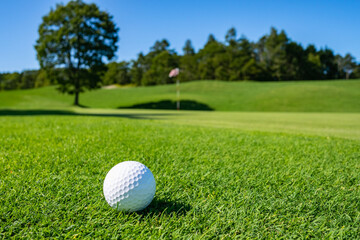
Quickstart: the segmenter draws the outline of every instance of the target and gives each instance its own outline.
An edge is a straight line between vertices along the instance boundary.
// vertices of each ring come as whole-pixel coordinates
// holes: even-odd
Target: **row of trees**
[[[138,85],[152,85],[170,83],[174,81],[166,76],[172,68],[179,67],[182,71],[179,77],[182,81],[187,81],[203,79],[210,80],[214,79],[228,81],[246,80],[269,81],[296,80],[314,80],[360,78],[360,66],[355,62],[355,58],[349,54],[343,56],[337,55],[330,49],[316,49],[315,45],[310,45],[305,48],[300,44],[290,40],[284,31],[278,32],[275,28],[271,29],[270,33],[262,37],[256,42],[252,42],[244,37],[237,38],[236,29],[232,28],[226,33],[224,42],[216,40],[214,36],[210,35],[204,47],[196,52],[190,40],[186,40],[183,50],[183,55],[178,55],[170,46],[168,40],[157,41],[147,54],[140,53],[137,59],[130,62],[113,63],[109,69],[112,69],[111,78],[107,78],[106,83],[132,83]]]
[[[51,81],[46,75],[44,71],[40,70],[25,70],[27,71],[20,72],[4,73],[0,73],[0,90],[24,89],[34,88],[46,86],[53,84],[57,84],[56,83],[55,81]]]
[[[214,36],[210,35],[205,46],[196,52],[189,39],[185,43],[182,56],[171,49],[168,40],[156,41],[147,54],[140,53],[136,60],[107,63],[107,70],[101,71],[101,85],[119,84],[152,85],[171,83],[173,80],[168,77],[168,72],[178,66],[182,71],[179,77],[181,81],[187,81],[204,79],[209,80],[214,79],[228,81],[246,80],[269,81],[294,80],[315,80],[360,78],[360,65],[356,63],[354,57],[349,54],[342,56],[327,48],[318,50],[314,45],[310,45],[305,48],[298,43],[290,40],[284,31],[279,32],[273,27],[269,34],[262,37],[256,42],[252,42],[244,37],[237,38],[235,29],[231,28],[226,34],[224,42],[216,40]],[[57,83],[56,80],[46,75],[44,70],[33,70],[20,73],[0,73],[0,90],[35,88]]]

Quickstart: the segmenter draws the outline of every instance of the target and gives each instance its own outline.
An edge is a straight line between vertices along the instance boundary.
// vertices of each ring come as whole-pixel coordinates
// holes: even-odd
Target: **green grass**
[[[81,95],[81,103],[94,108],[76,108],[71,106],[72,96],[58,94],[53,87],[21,91],[0,92],[0,239],[17,239],[69,238],[74,239],[214,239],[324,238],[359,239],[360,225],[360,92],[360,81],[288,82],[274,83],[201,81],[182,84],[182,98],[206,105],[217,111],[191,111],[110,109],[122,107],[174,99],[175,85],[94,91]],[[102,192],[102,184],[107,172],[117,163],[128,160],[140,161],[149,167],[154,174],[157,184],[156,196],[149,207],[138,213],[116,212],[107,205]]]
[[[360,113],[295,113],[273,112],[218,112],[196,111],[180,111],[158,110],[123,110],[78,108],[73,107],[60,110],[51,110],[47,109],[39,110],[13,109],[0,109],[0,116],[44,116],[48,115],[73,116],[123,117],[133,119],[148,119],[161,120],[161,122],[183,125],[210,127],[248,131],[283,133],[290,133],[299,135],[314,136],[335,137],[360,140]]]
[[[360,112],[360,80],[338,80],[336,81],[310,81],[288,82],[271,82],[267,83],[249,82],[198,81],[181,84],[181,99],[192,101],[199,104],[203,104],[215,110],[226,111],[255,111],[281,112],[285,111],[298,112]],[[103,89],[84,93],[80,97],[80,101],[83,105],[94,108],[110,108],[129,107],[138,104],[145,104],[169,100],[176,101],[176,89],[175,85],[165,85],[163,86],[111,89],[107,90]],[[0,108],[36,108],[40,109],[57,108],[66,108],[72,105],[73,100],[73,96],[64,95],[56,92],[55,87],[42,88],[23,91],[16,91],[0,92]]]
[[[360,169],[359,114],[277,113],[244,113],[118,110],[74,109],[75,113],[70,111],[9,111],[0,118],[0,237],[7,239],[12,237],[20,239],[48,238],[109,239],[162,239],[176,238],[191,239],[228,238],[333,238],[354,239],[359,237],[360,225]],[[102,184],[106,174],[116,163],[127,160],[137,160],[147,165],[155,175],[157,190],[153,203],[144,211],[129,214],[115,211],[108,206],[102,194]]]

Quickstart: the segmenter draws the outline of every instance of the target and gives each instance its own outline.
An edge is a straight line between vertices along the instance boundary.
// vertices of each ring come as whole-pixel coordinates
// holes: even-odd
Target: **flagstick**
[[[178,77],[176,81],[177,96],[177,110],[180,110],[180,83]]]

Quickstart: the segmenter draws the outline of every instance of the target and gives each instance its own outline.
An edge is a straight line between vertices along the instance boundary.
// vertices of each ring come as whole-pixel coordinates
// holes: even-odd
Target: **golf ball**
[[[144,164],[134,161],[125,161],[114,166],[106,175],[103,186],[103,192],[106,200],[112,208],[122,211],[130,212],[142,210],[150,204],[155,194],[156,189],[156,185],[154,177],[152,173]]]

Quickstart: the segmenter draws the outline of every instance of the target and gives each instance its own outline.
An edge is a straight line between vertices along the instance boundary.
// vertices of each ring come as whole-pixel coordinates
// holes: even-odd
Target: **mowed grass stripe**
[[[360,113],[301,113],[269,112],[236,112],[180,111],[158,110],[145,110],[129,109],[125,110],[99,109],[86,109],[73,107],[71,108],[48,110],[4,109],[0,109],[0,116],[40,116],[45,115],[54,116],[79,116],[108,117],[138,119],[151,120],[158,120],[160,128],[162,123],[167,122],[183,125],[190,125],[206,127],[225,128],[250,131],[286,133],[290,133],[300,135],[309,135],[329,137],[336,137],[360,140]]]
[[[360,182],[359,141],[334,138],[314,137],[289,134],[263,133],[223,128],[212,128],[175,124],[169,121],[149,120],[108,117],[74,116],[36,116],[32,117],[0,117],[0,136],[0,205],[0,237],[33,238],[63,237],[74,238],[121,238],[125,239],[166,238],[274,238],[342,238],[353,239],[358,237],[360,214]],[[102,195],[102,182],[108,170],[117,163],[126,160],[137,160],[147,165],[154,174],[157,182],[157,192],[154,202],[143,212],[128,214],[116,212],[108,206]]]

